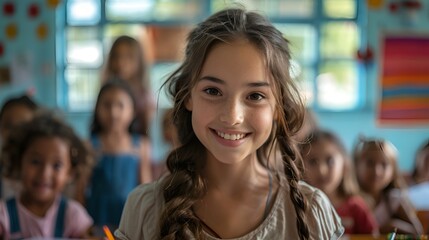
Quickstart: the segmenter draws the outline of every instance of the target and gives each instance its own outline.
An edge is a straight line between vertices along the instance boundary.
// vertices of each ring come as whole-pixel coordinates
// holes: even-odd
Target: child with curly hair
[[[85,237],[88,233],[93,221],[84,208],[76,201],[63,197],[62,193],[66,185],[74,179],[84,176],[90,167],[92,159],[87,148],[78,136],[74,133],[73,129],[62,121],[49,114],[43,114],[14,130],[14,134],[10,135],[8,140],[3,147],[1,155],[1,161],[4,167],[4,172],[8,177],[21,180],[22,190],[18,196],[0,202],[0,236],[6,239],[17,239],[35,237],[76,238]]]

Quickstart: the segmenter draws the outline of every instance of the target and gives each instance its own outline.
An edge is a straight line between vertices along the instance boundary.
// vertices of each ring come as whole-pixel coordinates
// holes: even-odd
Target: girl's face
[[[104,129],[109,130],[114,130],[127,131],[133,119],[134,115],[134,107],[132,97],[124,90],[116,87],[105,90],[101,96],[98,103],[97,113],[100,123]]]
[[[367,192],[371,194],[377,194],[390,184],[392,182],[394,173],[394,164],[391,159],[387,158],[385,154],[377,147],[373,146],[369,146],[364,148],[361,154],[358,158],[356,168],[358,181],[362,189]]]
[[[48,203],[54,200],[57,194],[61,193],[71,176],[71,170],[70,147],[66,141],[58,137],[41,137],[34,140],[28,147],[23,154],[22,159],[22,179],[24,191],[23,196],[32,201],[42,203]]]
[[[1,120],[0,121],[0,128],[1,138],[4,139],[8,137],[10,129],[18,125],[29,121],[33,118],[35,112],[26,106],[21,104],[14,104],[9,107],[5,110]]]
[[[191,91],[191,96],[186,105],[187,109],[192,111],[192,126],[196,135],[209,152],[209,160],[212,156],[218,161],[228,164],[233,164],[251,156],[256,157],[256,151],[268,138],[271,132],[275,113],[275,98],[271,88],[270,78],[266,70],[262,56],[256,48],[246,40],[235,40],[228,44],[222,43],[215,45],[208,54],[198,81]]]
[[[304,155],[305,174],[306,180],[309,184],[320,189],[325,192],[328,196],[335,192],[338,187],[343,179],[344,165],[345,160],[343,156],[337,146],[333,143],[329,141],[325,140],[320,140],[313,144],[309,150],[308,154]]]
[[[114,58],[112,58],[112,66],[115,73],[122,79],[126,81],[129,81],[136,77],[136,75],[139,69],[139,63],[138,56],[142,53],[136,52],[136,48],[134,48],[128,44],[123,43],[118,45],[114,51]]]

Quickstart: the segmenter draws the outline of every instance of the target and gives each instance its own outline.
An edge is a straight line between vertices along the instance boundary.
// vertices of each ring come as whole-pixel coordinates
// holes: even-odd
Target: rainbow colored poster
[[[381,52],[380,87],[380,99],[378,111],[378,119],[381,124],[396,125],[414,125],[429,124],[429,36],[417,35],[403,35],[399,36],[391,35],[386,35],[383,40]]]

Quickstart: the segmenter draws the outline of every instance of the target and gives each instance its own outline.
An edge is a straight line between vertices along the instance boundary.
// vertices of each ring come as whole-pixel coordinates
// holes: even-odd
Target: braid
[[[307,202],[299,188],[298,183],[300,179],[300,172],[294,161],[298,158],[296,157],[297,151],[289,147],[294,143],[288,142],[287,138],[283,137],[278,137],[279,147],[282,153],[282,158],[284,165],[284,170],[290,189],[290,197],[294,205],[297,218],[296,222],[300,239],[309,239],[309,230],[306,224],[306,217],[305,213],[307,209]]]
[[[195,154],[200,149],[204,149],[194,134],[191,143],[183,145],[172,152],[167,159],[167,166],[171,174],[163,180],[163,194],[165,202],[165,209],[162,214],[160,221],[160,235],[162,240],[183,239],[189,238],[190,232],[197,239],[202,239],[202,227],[199,220],[192,211],[192,205],[205,194],[205,184],[198,170],[201,166],[194,164],[204,159],[202,152]],[[181,156],[180,160],[176,156]]]

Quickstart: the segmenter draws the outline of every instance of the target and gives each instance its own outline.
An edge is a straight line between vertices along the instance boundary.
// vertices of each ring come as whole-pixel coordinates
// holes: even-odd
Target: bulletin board
[[[378,122],[382,125],[400,125],[404,126],[421,125],[429,125],[429,35],[409,34],[385,34],[382,40],[381,46],[380,83],[380,88],[378,112]]]

